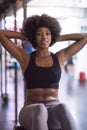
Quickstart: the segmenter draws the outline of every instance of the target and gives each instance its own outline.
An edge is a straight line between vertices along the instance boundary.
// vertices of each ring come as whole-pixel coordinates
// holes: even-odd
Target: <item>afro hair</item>
[[[52,36],[52,41],[50,45],[50,46],[54,44],[57,40],[59,36],[61,29],[59,22],[54,18],[48,15],[44,14],[40,15],[42,16],[36,15],[34,15],[30,17],[26,18],[26,20],[24,20],[23,25],[23,32],[25,36],[35,49],[37,48],[37,43],[36,45],[35,39],[36,33],[38,28],[42,27],[46,27],[50,29]]]

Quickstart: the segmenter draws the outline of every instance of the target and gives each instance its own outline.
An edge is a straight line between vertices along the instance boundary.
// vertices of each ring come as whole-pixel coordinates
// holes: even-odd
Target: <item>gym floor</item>
[[[4,80],[0,90],[1,95],[0,102],[0,130],[13,130],[13,128],[16,122],[17,122],[18,114],[20,110],[23,105],[24,101],[24,83],[22,74],[20,69],[18,70],[17,71],[17,85],[16,85],[18,89],[17,90],[17,109],[14,108],[16,108],[15,105],[16,105],[15,102],[15,76],[14,69],[9,70],[8,68],[7,73],[7,84],[5,89],[5,85]],[[60,101],[66,103],[68,107],[73,115],[73,117],[74,117],[78,127],[78,130],[87,130],[87,82],[85,81],[82,82],[75,79],[64,72],[62,75],[61,81],[60,82],[60,86],[59,93]],[[4,75],[3,73],[3,77],[4,79]],[[16,111],[16,115],[15,113]]]

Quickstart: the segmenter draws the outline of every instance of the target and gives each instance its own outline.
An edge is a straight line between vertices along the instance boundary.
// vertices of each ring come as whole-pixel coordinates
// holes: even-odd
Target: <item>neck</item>
[[[50,52],[47,48],[47,51],[46,49],[42,50],[37,49],[36,52],[36,56],[41,57],[46,57],[50,56]]]

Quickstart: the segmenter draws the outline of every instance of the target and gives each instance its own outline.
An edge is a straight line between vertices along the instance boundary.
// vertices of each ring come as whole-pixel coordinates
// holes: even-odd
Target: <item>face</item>
[[[51,43],[52,36],[51,33],[50,29],[49,29],[46,27],[42,27],[38,29],[36,33],[36,42],[38,47],[44,48],[49,47],[49,46]]]

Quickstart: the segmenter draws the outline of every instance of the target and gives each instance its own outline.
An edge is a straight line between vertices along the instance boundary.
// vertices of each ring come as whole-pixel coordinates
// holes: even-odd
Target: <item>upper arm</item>
[[[64,50],[66,49],[62,49],[62,50],[56,53],[56,55],[57,55],[60,66],[62,69],[64,67],[65,59],[66,59],[64,54]]]
[[[65,62],[66,61],[71,57],[77,53],[85,46],[87,42],[87,38],[85,38],[81,40],[75,42],[69,46],[56,53],[58,57],[60,65],[63,67]]]
[[[23,49],[17,46],[16,43],[11,40],[5,36],[3,35],[0,36],[0,41],[4,48],[13,56],[14,56],[21,66],[22,68],[22,70],[24,70],[28,60],[28,58],[27,60],[28,56],[27,52]]]
[[[75,43],[63,49],[56,53],[61,67],[63,68],[65,64],[66,61],[71,57],[78,52],[78,50],[75,46],[76,44]]]
[[[63,69],[64,66],[66,61],[71,57],[78,52],[78,49],[74,46],[77,46],[75,42],[74,44],[71,45],[65,48],[64,48],[58,52],[56,54],[58,58],[60,65]],[[75,48],[76,48],[76,49],[75,50]]]

